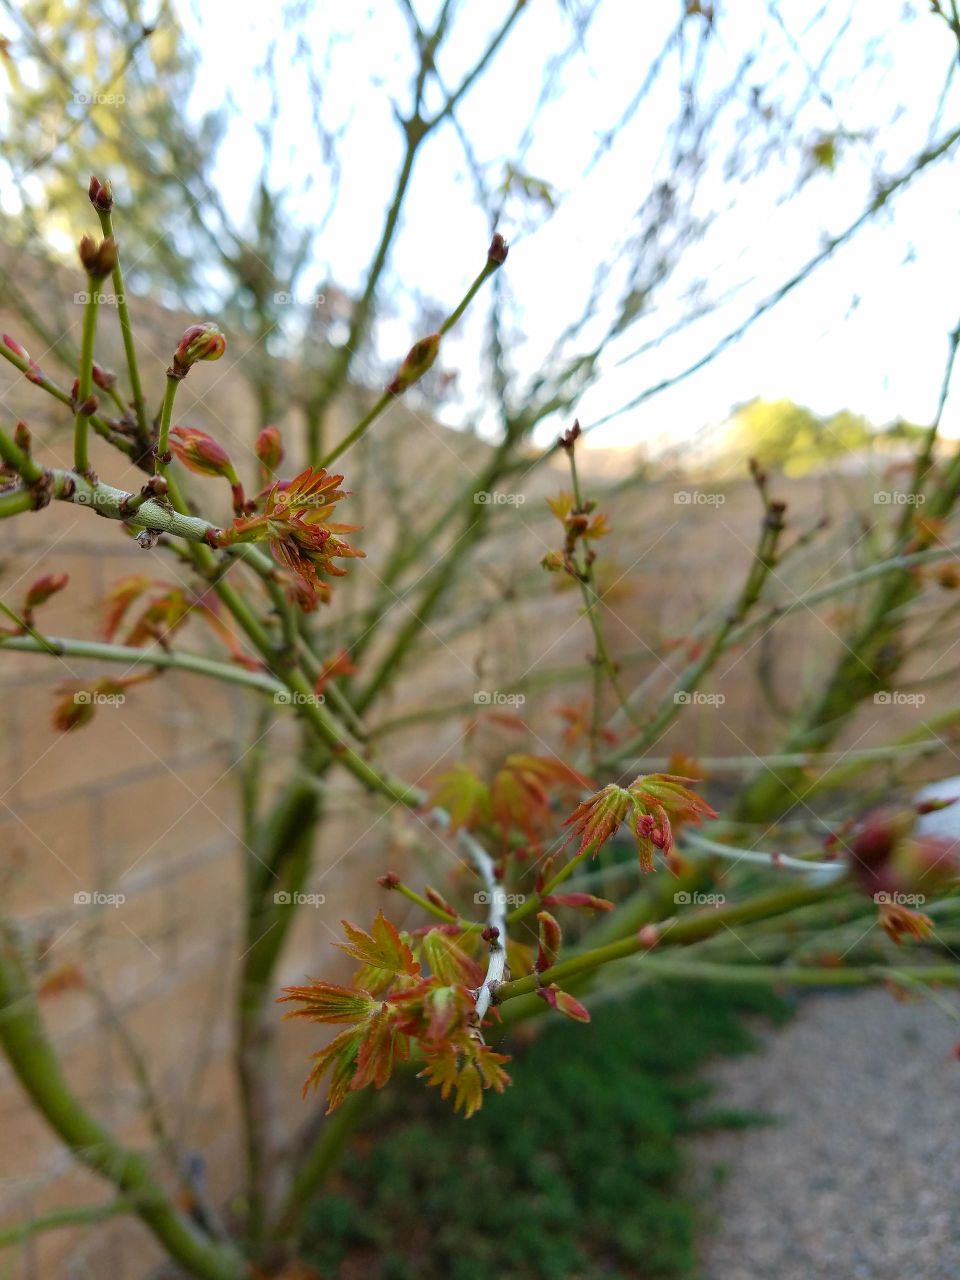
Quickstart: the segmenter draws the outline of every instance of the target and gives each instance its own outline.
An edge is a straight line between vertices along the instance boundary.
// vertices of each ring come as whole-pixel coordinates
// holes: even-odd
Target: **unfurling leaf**
[[[313,980],[306,986],[284,988],[285,994],[279,998],[281,1002],[296,1001],[302,1004],[302,1008],[290,1012],[287,1016],[293,1018],[303,1018],[332,1024],[356,1022],[368,1016],[376,1002],[366,993],[319,980]]]
[[[35,580],[28,589],[24,598],[23,607],[23,613],[27,621],[31,620],[34,610],[44,604],[55,594],[61,591],[67,586],[69,579],[67,574],[60,573],[45,575]]]
[[[700,824],[704,818],[716,818],[716,813],[709,804],[689,788],[694,779],[667,774],[640,775],[627,789],[611,783],[579,805],[563,824],[572,827],[571,839],[579,837],[577,853],[589,851],[594,855],[626,820],[635,837],[641,866],[644,871],[652,870],[655,850],[669,855],[673,847],[674,827],[688,821]]]
[[[531,841],[538,841],[545,832],[551,820],[550,799],[552,791],[583,791],[590,787],[588,780],[557,758],[524,754],[513,754],[508,757],[494,778],[491,790],[491,801],[493,820],[503,833],[505,841],[513,828],[522,831]]]
[[[542,897],[541,901],[548,906],[566,906],[576,910],[599,911],[611,911],[614,907],[614,903],[609,900],[597,897],[585,892],[575,892],[564,894],[548,894]]]
[[[419,968],[411,950],[392,923],[388,921],[381,910],[372,925],[372,932],[368,934],[344,920],[342,924],[348,939],[347,943],[335,945],[370,969],[379,970],[392,975],[403,974],[414,976],[419,973]]]
[[[562,991],[555,983],[549,986],[536,989],[536,995],[541,998],[552,1008],[575,1021],[586,1023],[591,1021],[589,1011],[570,994]]]
[[[357,669],[351,661],[347,650],[341,648],[323,663],[314,686],[315,693],[322,694],[326,688],[330,680],[336,677],[357,674]]]
[[[537,916],[539,924],[539,947],[535,966],[538,973],[542,972],[552,967],[557,961],[562,941],[562,933],[559,923],[548,911],[540,911]]]
[[[477,988],[483,980],[483,969],[443,928],[433,928],[423,936],[421,944],[424,957],[432,974],[445,984],[452,986],[459,985],[470,988]]]
[[[425,1068],[419,1073],[429,1084],[439,1087],[444,1100],[455,1090],[454,1111],[463,1110],[465,1118],[469,1118],[481,1108],[483,1091],[492,1087],[496,1092],[502,1092],[511,1079],[501,1066],[510,1059],[494,1051],[484,1044],[469,1040],[461,1047],[449,1046],[439,1053],[428,1055]]]
[[[428,803],[430,807],[443,809],[449,817],[450,831],[456,831],[462,828],[473,830],[489,821],[491,816],[490,789],[466,764],[460,763],[436,778],[430,793]]]
[[[503,1089],[508,1079],[500,1064],[509,1060],[486,1047],[476,1022],[474,989],[482,980],[482,970],[443,926],[429,930],[420,944],[433,973],[424,977],[407,942],[381,912],[368,933],[344,922],[348,942],[341,948],[363,964],[351,988],[316,980],[304,986],[285,988],[279,1000],[301,1006],[285,1015],[330,1024],[351,1023],[312,1059],[312,1067],[304,1088],[304,1096],[329,1073],[328,1110],[333,1111],[350,1092],[371,1084],[378,1088],[385,1085],[397,1063],[408,1060],[415,1043],[427,1065],[422,1073],[447,1096],[455,1089],[455,1106],[469,1116],[480,1106],[485,1088]]]
[[[154,580],[145,575],[131,575],[118,580],[111,588],[105,598],[103,615],[100,628],[101,636],[107,641],[113,640],[130,605],[154,584]]]
[[[319,576],[344,576],[347,571],[334,564],[335,559],[357,557],[365,554],[353,548],[337,535],[356,531],[356,526],[331,522],[329,518],[338,501],[349,495],[339,487],[344,476],[328,474],[324,469],[307,468],[291,481],[279,481],[268,491],[262,513],[235,519],[232,526],[216,535],[215,546],[225,546],[266,540],[275,559],[286,569],[300,576],[310,591],[323,596],[329,589]]]

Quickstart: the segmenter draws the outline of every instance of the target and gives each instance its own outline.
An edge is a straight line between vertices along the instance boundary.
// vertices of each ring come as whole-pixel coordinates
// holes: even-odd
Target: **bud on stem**
[[[229,454],[212,436],[200,430],[182,426],[175,426],[171,433],[170,447],[174,455],[191,471],[198,474],[225,478],[231,485],[235,513],[240,516],[246,514],[246,501],[243,488]]]
[[[399,396],[423,377],[433,365],[439,352],[441,337],[441,333],[435,333],[420,340],[411,348],[393,379],[389,384],[387,390],[392,396]]]
[[[102,280],[111,274],[117,262],[117,254],[116,243],[113,236],[107,236],[98,244],[91,236],[83,236],[79,244],[79,254],[81,262],[90,280],[95,282]]]
[[[220,359],[226,350],[226,339],[218,325],[213,322],[203,322],[189,327],[184,333],[172,359],[171,365],[167,372],[168,377],[179,380],[186,376],[192,366],[199,361],[210,361]]]
[[[108,213],[112,210],[113,204],[112,188],[110,182],[102,182],[95,175],[91,175],[88,191],[90,201],[98,213]]]

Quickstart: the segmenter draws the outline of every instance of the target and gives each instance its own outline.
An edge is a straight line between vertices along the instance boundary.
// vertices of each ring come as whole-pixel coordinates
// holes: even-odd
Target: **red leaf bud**
[[[271,473],[276,471],[283,459],[284,455],[281,434],[276,426],[269,425],[263,428],[258,435],[255,445],[255,450],[257,457],[265,469]]]
[[[193,473],[224,477],[234,485],[237,481],[236,473],[230,456],[214,438],[202,430],[181,426],[175,426],[170,433],[171,452]]]
[[[78,249],[81,262],[91,280],[101,280],[111,274],[117,263],[117,253],[116,242],[112,236],[108,236],[98,244],[95,239],[89,236],[83,236],[80,241]]]
[[[494,233],[488,252],[488,262],[499,267],[505,262],[509,251],[509,247],[503,236],[499,233]]]
[[[432,366],[440,349],[441,335],[437,332],[420,340],[411,348],[387,389],[393,395],[400,395],[422,378]]]
[[[226,348],[226,339],[218,325],[213,322],[204,322],[187,327],[175,352],[168,374],[174,377],[183,378],[195,362],[203,360],[216,360],[222,357]]]
[[[98,212],[108,212],[112,209],[113,203],[112,188],[110,182],[101,182],[95,175],[91,175],[88,191],[89,200]]]

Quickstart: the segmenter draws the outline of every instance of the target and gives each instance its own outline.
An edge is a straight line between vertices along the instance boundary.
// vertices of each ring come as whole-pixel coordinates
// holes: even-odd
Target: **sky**
[[[892,177],[919,151],[960,122],[956,43],[923,1],[720,1],[697,83],[701,101],[732,83],[698,176],[693,208],[708,226],[654,296],[649,314],[605,351],[602,376],[576,408],[585,425],[603,421],[652,385],[694,362],[865,209],[878,177]],[[695,64],[705,20],[689,18],[651,93],[607,153],[594,163],[599,139],[622,114],[676,23],[680,4],[603,0],[524,142],[546,65],[571,44],[573,1],[531,0],[488,73],[464,101],[458,116],[488,182],[499,182],[505,161],[522,153],[522,169],[556,191],[552,216],[512,199],[499,226],[513,245],[505,272],[510,301],[510,361],[523,377],[541,368],[560,330],[583,314],[597,265],[610,260],[608,310],[626,276],[624,246],[637,232],[637,211],[652,186],[673,174],[669,137],[683,78]],[[393,105],[407,109],[412,60],[408,25],[397,0],[342,5],[326,0],[303,4],[295,29],[283,30],[277,7],[245,0],[211,5],[175,0],[180,20],[203,56],[191,110],[229,107],[229,124],[216,164],[216,183],[238,219],[244,217],[261,147],[257,127],[273,106],[277,121],[272,180],[290,188],[290,208],[305,225],[320,226],[315,260],[300,289],[305,301],[330,278],[349,290],[359,286],[376,243],[402,151]],[[724,421],[734,405],[754,397],[789,397],[824,413],[848,407],[881,424],[899,416],[925,423],[933,412],[960,303],[960,183],[955,159],[929,169],[856,238],[714,363],[671,389],[596,428],[590,439],[605,446],[685,440]],[[447,124],[428,143],[418,161],[387,278],[377,349],[388,364],[417,338],[417,297],[449,310],[479,267],[490,234],[456,130]],[[444,345],[443,363],[458,370],[460,394],[442,408],[445,421],[492,427],[477,371],[485,338],[482,302]],[[769,147],[745,181],[730,180],[724,168],[755,84],[765,111],[796,118],[789,142]],[[456,84],[509,7],[503,0],[462,0],[438,65],[445,84]],[[682,315],[695,286],[711,298],[731,297],[715,313],[637,358],[628,357]],[[314,110],[339,137],[341,172],[335,202],[312,122]],[[810,173],[808,144],[824,131],[842,137],[836,171]],[[274,91],[255,70],[273,44],[277,74]],[[960,413],[954,400],[944,416],[944,432],[960,437]],[[416,10],[426,24],[438,5],[422,0]],[[307,60],[296,56],[298,39],[318,51]],[[736,73],[748,51],[752,65]]]

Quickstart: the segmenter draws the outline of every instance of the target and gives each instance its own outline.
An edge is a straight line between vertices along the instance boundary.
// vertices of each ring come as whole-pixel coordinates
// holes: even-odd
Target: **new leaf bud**
[[[83,236],[80,241],[78,250],[81,263],[91,280],[98,281],[110,275],[117,263],[117,253],[116,242],[112,236],[108,236],[98,244],[95,239],[89,236]]]
[[[96,211],[104,213],[111,211],[113,204],[112,188],[109,181],[101,182],[95,175],[91,175],[88,191],[89,198]]]
[[[226,339],[218,325],[213,322],[204,322],[190,326],[185,331],[175,352],[172,363],[168,371],[168,376],[184,378],[194,363],[203,360],[216,360],[222,357],[226,348]]]
[[[400,395],[422,378],[432,366],[440,349],[441,336],[438,332],[420,340],[411,348],[387,389],[393,395]]]

